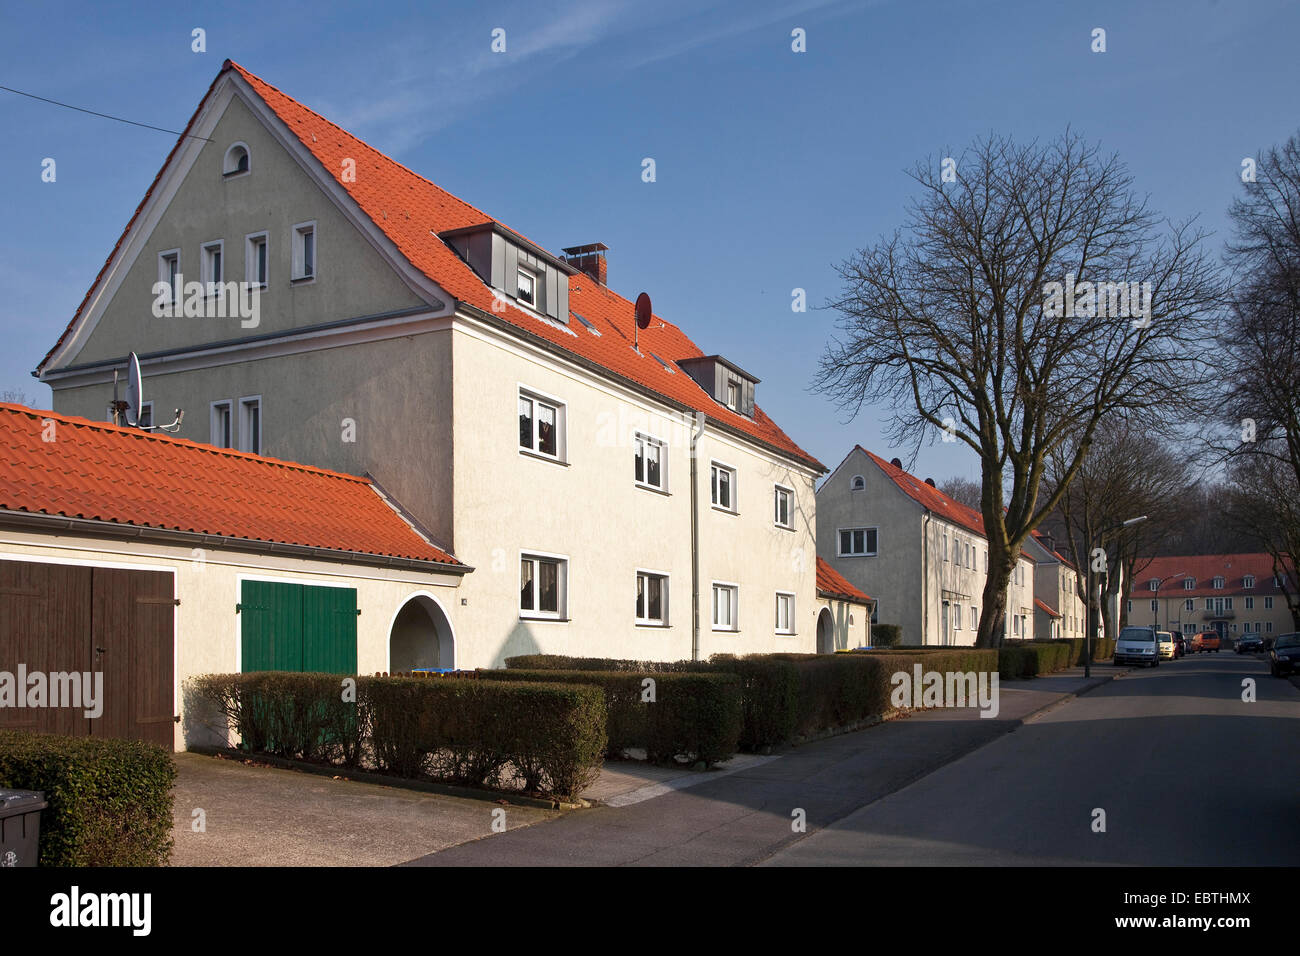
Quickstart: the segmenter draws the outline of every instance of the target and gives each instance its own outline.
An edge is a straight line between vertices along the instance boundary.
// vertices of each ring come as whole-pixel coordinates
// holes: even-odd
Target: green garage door
[[[243,671],[274,670],[355,674],[357,663],[357,606],[355,589],[313,586],[289,583],[246,580],[242,582],[240,612],[241,616],[241,658]]]

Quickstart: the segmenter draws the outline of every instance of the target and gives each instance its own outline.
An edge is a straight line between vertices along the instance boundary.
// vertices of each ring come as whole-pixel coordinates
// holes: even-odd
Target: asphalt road
[[[1042,715],[916,781],[775,852],[764,863],[768,865],[1274,865],[1300,865],[1300,691],[1287,680],[1270,677],[1264,659],[1225,652],[1192,656],[1151,669],[1138,669]],[[1255,678],[1257,701],[1242,700],[1244,678]],[[1094,831],[1097,809],[1105,811],[1105,832]]]

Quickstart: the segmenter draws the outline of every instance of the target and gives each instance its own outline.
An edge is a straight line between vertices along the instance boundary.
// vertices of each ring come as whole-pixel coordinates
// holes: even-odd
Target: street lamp
[[[1092,641],[1097,624],[1093,619],[1093,610],[1091,596],[1092,571],[1093,565],[1090,553],[1089,556],[1086,570],[1087,580],[1086,588],[1088,595],[1088,606],[1086,610],[1086,616],[1088,620],[1085,637],[1086,641],[1085,656],[1085,678],[1091,678]],[[1139,523],[1148,520],[1148,516],[1144,515],[1125,520],[1099,532],[1096,538],[1100,543],[1108,534]],[[1098,597],[1097,612],[1100,617],[1102,597],[1100,579],[1098,585]],[[1105,573],[1109,574],[1107,557],[1107,569]],[[1105,551],[1103,546],[1103,556]]]

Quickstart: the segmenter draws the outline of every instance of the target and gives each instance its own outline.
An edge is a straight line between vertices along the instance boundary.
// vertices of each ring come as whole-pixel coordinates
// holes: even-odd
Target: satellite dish
[[[126,401],[125,418],[128,425],[132,427],[138,426],[143,408],[142,380],[138,357],[133,350],[128,357],[128,380],[126,392]]]
[[[651,300],[647,293],[643,292],[639,294],[635,307],[635,314],[637,327],[643,330],[649,327],[652,316]]]

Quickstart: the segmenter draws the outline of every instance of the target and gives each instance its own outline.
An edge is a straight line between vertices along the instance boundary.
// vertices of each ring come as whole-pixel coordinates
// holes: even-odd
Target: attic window
[[[535,290],[536,276],[531,272],[522,268],[518,268],[517,299],[530,306],[535,306],[536,300]]]
[[[851,490],[864,490],[865,486],[865,482],[864,477],[860,475],[855,475],[851,480]]]
[[[223,163],[223,175],[227,177],[248,173],[250,169],[250,155],[247,146],[242,143],[235,143],[229,147],[225,155]]]
[[[728,381],[726,387],[726,407],[732,410],[737,410],[739,401],[740,391],[740,385],[739,381],[733,379]]]

